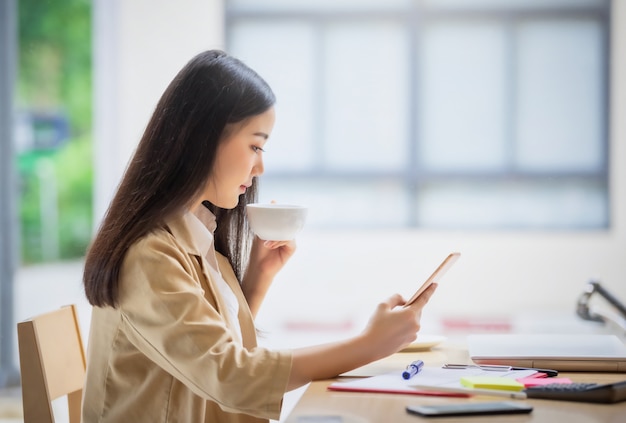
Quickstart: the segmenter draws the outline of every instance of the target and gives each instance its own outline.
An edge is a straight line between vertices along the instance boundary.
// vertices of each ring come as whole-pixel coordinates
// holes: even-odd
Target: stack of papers
[[[446,369],[438,367],[431,367],[425,366],[418,374],[407,380],[403,379],[401,371],[344,382],[333,382],[327,389],[338,391],[369,392],[424,395],[467,396],[472,394],[472,390],[461,384],[461,378],[479,376],[508,378],[512,380],[527,378],[538,372],[534,370],[512,370],[495,372],[475,367],[460,369]],[[436,390],[441,387],[441,391]]]

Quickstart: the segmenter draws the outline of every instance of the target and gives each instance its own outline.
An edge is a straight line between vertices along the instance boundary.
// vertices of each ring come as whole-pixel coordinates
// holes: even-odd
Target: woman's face
[[[196,204],[206,200],[219,207],[227,209],[232,209],[238,204],[239,196],[243,194],[252,183],[253,178],[262,174],[264,170],[263,161],[263,149],[274,126],[275,116],[274,107],[261,114],[250,118],[240,124],[235,124],[228,136],[219,143],[215,163],[202,196]]]

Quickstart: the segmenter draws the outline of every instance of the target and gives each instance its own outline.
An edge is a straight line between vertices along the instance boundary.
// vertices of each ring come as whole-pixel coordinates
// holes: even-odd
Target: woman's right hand
[[[394,353],[405,347],[415,340],[420,329],[420,322],[422,310],[436,289],[436,284],[433,284],[425,291],[420,296],[414,303],[407,307],[403,307],[405,300],[398,294],[394,295],[378,305],[377,309],[372,316],[363,332],[363,336],[369,339],[370,344],[380,359]]]
[[[292,351],[292,366],[287,388],[289,390],[299,387],[313,380],[327,379],[395,353],[415,340],[420,327],[421,311],[435,291],[436,284],[432,284],[411,306],[403,307],[406,301],[399,295],[395,295],[379,304],[362,333],[350,339],[315,346],[296,349]]]

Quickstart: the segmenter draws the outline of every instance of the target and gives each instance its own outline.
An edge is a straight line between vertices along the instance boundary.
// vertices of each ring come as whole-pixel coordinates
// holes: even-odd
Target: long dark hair
[[[219,50],[210,50],[197,55],[180,71],[167,88],[159,101],[99,229],[87,252],[83,278],[86,296],[92,305],[117,307],[118,300],[119,273],[125,255],[130,246],[144,235],[162,226],[167,218],[187,209],[204,187],[213,167],[218,145],[231,126],[268,110],[275,103],[275,97],[267,83],[252,70],[240,61]],[[245,204],[255,201],[257,196],[257,182],[255,177],[253,184],[239,200],[239,204],[233,210],[222,209],[207,202],[203,203],[217,216],[218,229],[215,234],[216,249],[228,258],[237,276],[241,281],[249,252],[250,234],[245,216]]]

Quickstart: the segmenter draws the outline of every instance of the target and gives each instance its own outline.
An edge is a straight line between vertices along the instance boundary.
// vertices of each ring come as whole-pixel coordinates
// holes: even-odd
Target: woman
[[[245,205],[256,200],[257,177],[263,173],[263,149],[274,125],[274,95],[266,83],[244,64],[220,51],[207,51],[193,58],[174,79],[161,98],[85,259],[84,282],[86,295],[93,307],[88,349],[88,361],[83,403],[83,422],[256,422],[279,418],[283,393],[317,379],[329,378],[394,353],[415,339],[421,311],[435,287],[409,307],[400,307],[405,302],[398,294],[381,303],[361,334],[341,342],[296,350],[272,351],[257,346],[253,320],[276,274],[295,251],[294,241],[264,242],[250,235],[245,216]]]

